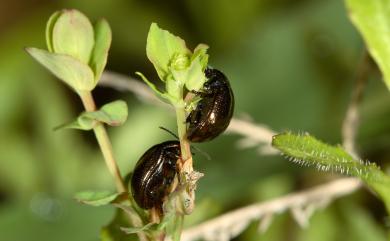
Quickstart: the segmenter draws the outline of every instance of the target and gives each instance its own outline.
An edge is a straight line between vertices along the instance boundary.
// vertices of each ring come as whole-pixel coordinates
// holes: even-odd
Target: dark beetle
[[[187,133],[187,138],[192,142],[202,142],[212,140],[224,131],[228,126],[232,117],[234,109],[234,98],[232,90],[226,76],[220,71],[215,69],[207,68],[205,71],[205,75],[208,80],[204,85],[202,90],[199,94],[202,98],[198,103],[196,108],[191,112],[187,118],[187,122],[189,122]]]
[[[173,181],[177,172],[176,167],[177,160],[179,159],[181,154],[180,147],[180,142],[176,141],[166,141],[152,147],[146,151],[136,164],[131,181],[132,194],[137,204],[144,209],[150,209],[154,207],[161,211],[162,211],[162,206],[164,199],[169,193]]]

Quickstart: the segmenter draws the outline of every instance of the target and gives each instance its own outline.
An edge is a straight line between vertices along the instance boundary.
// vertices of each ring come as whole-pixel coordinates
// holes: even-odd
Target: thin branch
[[[104,71],[99,82],[99,86],[108,87],[124,92],[131,92],[142,101],[156,105],[163,105],[170,108],[172,106],[160,100],[150,89],[147,85],[134,78],[118,73],[110,71]]]
[[[359,106],[363,98],[363,94],[371,67],[370,63],[370,59],[369,55],[365,49],[358,67],[356,75],[356,79],[352,95],[342,126],[343,146],[352,156],[357,157],[359,156],[356,150],[356,137],[359,124]]]
[[[259,151],[262,154],[275,154],[280,153],[276,149],[272,148],[271,144],[272,136],[278,134],[272,130],[264,125],[258,124],[243,120],[235,118],[233,118],[227,130],[227,133],[231,133],[238,134],[245,137],[237,143],[240,148],[246,148],[254,146],[260,146]]]
[[[306,217],[301,220],[307,220],[309,215],[315,210],[338,198],[349,194],[361,187],[361,182],[355,178],[343,178],[315,187],[308,190],[291,194],[264,202],[250,205],[227,213],[188,229],[183,232],[181,241],[189,241],[202,239],[209,240],[229,240],[235,237],[243,231],[252,221],[262,219],[267,222],[272,215],[280,213],[289,210],[293,212],[296,219],[300,216]],[[261,229],[262,222],[259,224]]]

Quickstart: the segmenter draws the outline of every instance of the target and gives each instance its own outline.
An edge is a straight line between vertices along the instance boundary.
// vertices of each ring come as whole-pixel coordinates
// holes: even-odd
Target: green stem
[[[93,129],[107,166],[111,174],[114,178],[117,189],[120,192],[126,192],[127,190],[126,186],[125,186],[118,167],[115,160],[112,149],[112,146],[109,138],[105,128],[103,124],[99,122]],[[96,111],[96,106],[93,99],[91,92],[85,92],[80,95],[81,99],[86,110],[87,111]]]
[[[180,142],[181,152],[181,162],[182,164],[180,172],[180,177],[187,179],[188,174],[193,173],[193,165],[192,156],[190,148],[190,143],[187,138],[186,135],[187,128],[186,123],[186,119],[185,102],[181,101],[180,103],[176,103],[175,106],[176,116],[177,120],[178,134]],[[183,226],[184,214],[182,213],[177,213],[175,217],[175,226],[172,239],[175,241],[180,240],[180,238]],[[184,213],[188,214],[192,212],[193,208],[193,203],[195,198],[195,194],[193,189],[188,188],[184,191],[189,195],[191,199],[191,204],[189,209],[184,208]],[[183,203],[181,207],[185,207]],[[183,99],[183,96],[180,97]]]
[[[115,182],[118,192],[126,192],[128,191],[125,185],[114,157],[111,143],[106,130],[103,124],[99,122],[93,129],[100,148],[107,166],[111,174],[114,178]],[[96,111],[96,106],[92,96],[91,92],[87,92],[79,93],[81,99],[86,111]],[[142,227],[143,223],[141,219],[138,215],[134,214],[135,215],[129,215],[130,220],[132,224],[136,227]],[[149,240],[143,232],[139,232],[138,235],[140,241],[147,241]],[[131,199],[127,201],[131,203]]]
[[[181,232],[183,228],[184,216],[182,215],[176,215],[175,220],[175,232],[173,233],[172,240],[175,241],[180,241],[181,233]]]
[[[187,160],[191,157],[191,153],[189,147],[189,142],[186,137],[186,115],[185,110],[184,103],[179,103],[181,104],[177,104],[175,109],[176,111],[177,122],[178,132],[181,147],[182,159],[183,161]]]

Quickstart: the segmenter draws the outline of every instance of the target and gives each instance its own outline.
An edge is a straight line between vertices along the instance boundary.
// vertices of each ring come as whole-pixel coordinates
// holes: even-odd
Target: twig
[[[243,231],[252,221],[262,219],[267,222],[270,217],[275,214],[290,210],[295,213],[294,217],[299,220],[299,217],[303,217],[302,221],[307,220],[312,211],[325,205],[338,198],[349,194],[355,191],[361,186],[361,182],[355,178],[343,178],[313,188],[305,191],[289,194],[285,196],[268,201],[250,205],[227,213],[205,222],[197,226],[188,229],[183,232],[181,240],[185,241],[200,240],[198,239],[225,241],[235,237]],[[263,224],[260,221],[260,226]]]
[[[355,141],[359,124],[359,117],[358,108],[361,101],[362,101],[364,88],[368,79],[368,75],[371,69],[370,58],[366,50],[365,50],[363,54],[362,58],[359,64],[356,75],[356,79],[352,95],[342,126],[343,146],[353,157],[359,157],[356,149]]]
[[[245,138],[239,141],[239,147],[243,148],[248,147],[256,146],[260,145],[259,152],[262,154],[275,154],[280,153],[276,149],[272,148],[271,144],[272,136],[278,134],[265,126],[260,124],[251,123],[251,122],[235,118],[233,118],[227,130],[227,133],[233,133],[241,135]]]
[[[140,100],[156,105],[162,105],[171,108],[172,106],[160,100],[150,89],[147,85],[129,76],[123,74],[117,73],[110,71],[104,71],[99,82],[99,86],[108,87],[121,91],[127,92],[129,91],[135,94],[136,97],[140,98]]]

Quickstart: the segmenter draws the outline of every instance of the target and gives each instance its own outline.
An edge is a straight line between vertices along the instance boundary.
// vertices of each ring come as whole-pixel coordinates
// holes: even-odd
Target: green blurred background
[[[113,184],[92,134],[73,130],[53,132],[52,128],[71,119],[83,110],[77,96],[34,61],[23,51],[23,47],[30,46],[45,48],[45,24],[52,12],[64,8],[77,8],[93,20],[104,17],[109,21],[114,34],[107,69],[131,76],[138,70],[156,80],[157,76],[145,55],[146,36],[150,23],[154,21],[162,27],[184,38],[192,49],[200,42],[210,45],[210,64],[224,72],[229,78],[236,97],[235,117],[249,116],[256,122],[265,124],[277,131],[289,130],[306,131],[329,143],[341,143],[340,128],[352,90],[356,69],[362,54],[364,45],[359,35],[350,23],[343,2],[339,0],[246,0],[238,1],[216,0],[169,0],[165,1],[117,0],[57,0],[3,1],[0,8],[0,241],[36,241],[57,240],[88,241],[99,240],[99,228],[110,221],[114,211],[111,207],[94,208],[76,203],[72,198],[75,192],[83,190],[114,190]],[[223,135],[211,143],[197,145],[213,157],[210,162],[200,155],[196,155],[195,168],[206,174],[199,183],[197,194],[197,208],[194,214],[186,219],[188,226],[240,206],[268,199],[325,182],[337,176],[295,166],[278,156],[260,156],[256,149],[238,149],[236,144],[240,137],[235,135]],[[386,216],[383,204],[367,190],[363,189],[349,196],[340,199],[314,214],[307,229],[300,228],[288,213],[277,215],[269,229],[263,235],[257,232],[257,223],[253,223],[237,240],[314,240],[319,241],[358,240],[385,240]],[[94,92],[98,106],[118,98],[126,100],[129,106],[129,118],[125,126],[108,129],[122,173],[129,172],[142,153],[153,144],[173,138],[156,127],[176,128],[174,116],[163,109],[143,103],[130,93],[120,93],[112,89],[99,87]],[[362,119],[357,145],[363,157],[376,162],[388,171],[390,160],[390,95],[378,72],[373,72],[370,77],[361,109]]]

